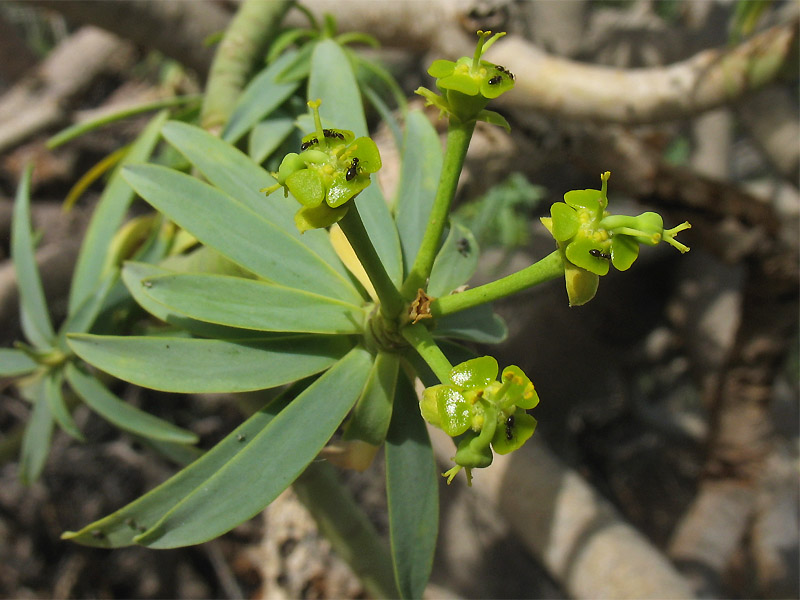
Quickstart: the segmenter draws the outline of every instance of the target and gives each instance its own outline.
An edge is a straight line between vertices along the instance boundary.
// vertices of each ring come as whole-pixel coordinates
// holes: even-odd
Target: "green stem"
[[[283,16],[293,3],[291,0],[246,0],[241,3],[237,12],[231,21],[218,48],[211,66],[201,113],[201,126],[211,133],[219,134],[231,115],[234,107],[252,71],[263,57],[279,26]]]
[[[435,300],[430,304],[431,314],[435,317],[440,317],[454,313],[503,298],[532,286],[564,275],[563,259],[557,250],[528,267],[510,275],[490,283],[458,293],[442,297]]]
[[[379,298],[381,314],[389,320],[395,319],[405,307],[405,303],[394,284],[386,272],[382,262],[369,237],[359,213],[355,202],[351,201],[351,206],[339,224],[365,270]]]
[[[399,598],[394,576],[392,559],[389,551],[362,510],[338,480],[332,467],[325,463],[312,462],[293,484],[294,491],[315,519],[321,532],[331,543],[336,552],[345,560],[364,585],[369,595],[376,598]]]
[[[401,330],[402,335],[412,346],[428,365],[442,384],[451,384],[450,373],[452,369],[452,365],[433,339],[430,333],[424,325],[418,323],[408,325]]]
[[[403,298],[413,298],[419,289],[424,287],[430,274],[448,216],[471,137],[475,126],[475,120],[466,123],[456,122],[452,119],[449,124],[446,149],[439,184],[430,217],[417,256],[401,291]]]

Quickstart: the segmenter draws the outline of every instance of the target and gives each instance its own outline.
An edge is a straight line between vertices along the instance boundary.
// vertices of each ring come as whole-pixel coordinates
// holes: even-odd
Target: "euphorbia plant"
[[[607,214],[606,173],[601,189],[567,193],[565,205],[555,204],[549,226],[559,248],[533,265],[495,282],[456,293],[474,273],[478,247],[470,232],[447,220],[470,138],[478,119],[508,127],[504,118],[485,108],[490,100],[513,88],[515,78],[506,68],[482,60],[483,53],[500,35],[481,31],[474,55],[454,62],[436,60],[429,70],[443,96],[421,87],[418,91],[448,119],[447,145],[443,155],[434,129],[420,111],[406,114],[400,186],[389,204],[371,177],[383,165],[376,144],[369,138],[352,64],[334,40],[314,42],[307,93],[314,124],[269,173],[229,143],[192,125],[175,121],[164,123],[160,134],[204,179],[162,165],[138,165],[125,168],[122,176],[137,193],[202,247],[153,263],[128,261],[120,275],[130,295],[161,324],[143,335],[113,336],[82,333],[67,336],[69,352],[115,377],[150,388],[174,392],[246,392],[286,386],[282,392],[210,450],[160,486],[115,513],[64,537],[97,547],[137,544],[160,549],[199,543],[221,535],[258,512],[293,482],[313,512],[352,521],[354,528],[335,537],[375,596],[421,597],[430,572],[438,524],[438,477],[425,421],[456,438],[453,466],[444,473],[449,483],[461,471],[490,466],[494,453],[512,453],[532,435],[537,422],[528,412],[540,401],[532,381],[515,365],[501,369],[491,356],[476,357],[462,346],[458,361],[441,349],[440,338],[485,342],[502,340],[504,328],[487,303],[565,274],[571,304],[588,302],[609,262],[624,270],[635,260],[639,244],[666,240],[684,251],[673,235],[688,224],[665,232],[659,216],[620,217]],[[384,443],[393,574],[386,577],[380,542],[347,502],[332,503],[342,494],[314,457],[337,455],[339,464],[364,467]],[[419,375],[428,386],[420,399],[414,393],[413,382]],[[208,251],[220,258],[212,263],[191,260]],[[371,559],[359,562],[361,548]]]

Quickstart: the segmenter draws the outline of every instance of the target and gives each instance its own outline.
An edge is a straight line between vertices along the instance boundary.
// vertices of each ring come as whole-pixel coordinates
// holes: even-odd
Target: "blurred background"
[[[472,55],[475,29],[509,32],[485,57],[516,73],[517,87],[492,107],[507,118],[513,131],[478,124],[460,185],[454,217],[472,229],[483,253],[474,285],[525,267],[553,250],[553,241],[538,221],[567,190],[599,187],[599,173],[610,170],[609,195],[614,212],[632,214],[656,209],[669,228],[689,219],[693,227],[679,236],[693,250],[684,256],[667,247],[646,248],[630,271],[604,276],[596,298],[584,307],[568,308],[563,281],[552,281],[495,306],[509,326],[508,340],[488,349],[502,365],[519,364],[534,381],[542,401],[535,411],[539,429],[527,447],[477,475],[473,487],[442,485],[441,531],[429,598],[642,598],[646,597],[797,598],[799,509],[798,286],[800,123],[798,108],[798,3],[793,1],[667,0],[560,1],[462,0],[387,2],[303,2],[314,14],[335,14],[340,31],[364,31],[378,38],[382,48],[363,50],[390,69],[413,106],[423,106],[414,89],[433,85],[425,70],[433,59]],[[8,348],[20,335],[16,278],[8,256],[12,200],[24,164],[34,162],[33,219],[40,236],[37,257],[54,320],[63,319],[73,263],[103,180],[94,182],[69,212],[62,206],[74,183],[94,165],[134,138],[149,117],[126,118],[50,151],[44,143],[62,128],[136,104],[202,91],[218,37],[238,5],[230,0],[85,2],[30,0],[0,3],[0,344]],[[258,517],[213,542],[181,550],[89,549],[59,539],[59,535],[123,506],[173,473],[175,466],[79,407],[74,416],[89,440],[81,445],[59,431],[42,478],[27,488],[18,482],[16,460],[29,406],[6,381],[0,383],[0,594],[9,598],[240,598],[344,598],[367,594],[289,492]],[[242,420],[235,400],[222,395],[179,396],[131,387],[119,389],[123,398],[197,433],[208,448]],[[380,460],[368,471],[343,475],[380,530],[387,531]],[[399,169],[392,135],[374,113],[373,125],[384,163],[379,182],[391,190]],[[452,441],[433,438],[443,466],[452,454]],[[286,19],[298,26],[305,18],[293,9]],[[430,118],[443,135],[445,126],[433,110]]]

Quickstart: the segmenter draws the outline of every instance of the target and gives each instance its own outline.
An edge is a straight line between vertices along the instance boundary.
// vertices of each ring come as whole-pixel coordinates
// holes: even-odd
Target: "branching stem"
[[[558,250],[554,252],[526,268],[493,282],[458,293],[444,296],[433,301],[430,306],[431,312],[434,318],[444,316],[506,297],[537,284],[556,278],[564,274],[563,260]]]
[[[427,227],[417,256],[401,291],[402,297],[412,299],[419,289],[424,288],[431,271],[450,209],[471,137],[475,126],[475,120],[464,124],[451,119],[448,129],[447,144],[439,184]]]

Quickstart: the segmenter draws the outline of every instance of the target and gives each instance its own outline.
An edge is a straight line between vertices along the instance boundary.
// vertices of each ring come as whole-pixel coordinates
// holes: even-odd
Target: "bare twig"
[[[81,0],[29,0],[31,4],[57,11],[73,23],[94,25],[148,48],[156,49],[194,70],[202,77],[208,72],[214,49],[205,43],[208,36],[223,31],[230,17],[228,13],[216,2],[205,0],[194,0],[190,2],[154,2],[146,0],[124,0],[112,2],[88,2]]]
[[[114,65],[113,57],[125,59],[131,54],[129,44],[99,29],[92,27],[84,27],[60,44],[44,61],[35,74],[22,80],[0,99],[0,153],[33,135],[57,124],[65,118],[71,101],[88,86],[93,79]]]
[[[686,582],[669,563],[662,554],[628,523],[577,473],[566,466],[538,440],[534,439],[513,454],[495,456],[492,468],[474,470],[473,492],[477,502],[489,503],[513,525],[514,532],[537,559],[542,562],[573,598],[691,598],[692,594]],[[437,458],[448,463],[453,453],[453,442],[439,430],[430,429]]]
[[[625,70],[583,64],[550,56],[523,39],[511,36],[499,41],[488,54],[488,58],[505,66],[517,75],[516,89],[496,100],[501,105],[539,110],[572,119],[633,124],[660,122],[693,115],[730,102],[773,81],[794,64],[798,50],[798,24],[794,20],[767,30],[734,48],[706,50],[685,61],[665,67]]]

